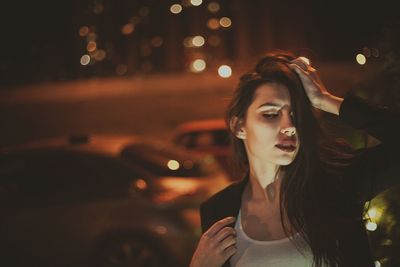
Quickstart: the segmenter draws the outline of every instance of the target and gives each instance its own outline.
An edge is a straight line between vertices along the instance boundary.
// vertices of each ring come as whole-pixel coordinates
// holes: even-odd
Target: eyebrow
[[[284,106],[276,103],[269,102],[267,102],[263,104],[258,107],[258,108],[265,107],[280,107]]]

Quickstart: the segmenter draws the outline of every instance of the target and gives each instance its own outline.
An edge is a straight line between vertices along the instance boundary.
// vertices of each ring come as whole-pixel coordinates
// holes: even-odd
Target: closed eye
[[[276,113],[265,113],[263,114],[262,115],[262,116],[269,119],[275,118],[280,114]]]

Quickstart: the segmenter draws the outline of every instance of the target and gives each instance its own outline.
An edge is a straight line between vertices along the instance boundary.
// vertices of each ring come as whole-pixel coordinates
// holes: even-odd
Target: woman
[[[191,267],[238,266],[298,267],[303,266],[374,266],[362,217],[365,202],[395,183],[400,168],[399,143],[394,131],[399,123],[400,116],[383,108],[370,106],[351,94],[342,99],[329,93],[319,78],[317,71],[303,58],[297,58],[287,53],[267,55],[258,62],[253,71],[243,75],[228,108],[226,119],[232,134],[235,153],[240,162],[247,170],[247,174],[240,182],[232,184],[203,203],[200,210],[203,234],[191,262]],[[341,120],[355,128],[362,129],[380,140],[382,144],[375,147],[353,152],[343,143],[329,140],[320,128],[313,112],[313,107],[339,116]]]

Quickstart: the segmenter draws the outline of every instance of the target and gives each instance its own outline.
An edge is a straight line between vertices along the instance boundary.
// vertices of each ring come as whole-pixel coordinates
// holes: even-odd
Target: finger
[[[303,70],[308,71],[309,69],[310,64],[309,66],[305,61],[300,58],[297,58],[291,61],[292,64],[295,64],[302,68]]]
[[[223,240],[220,244],[218,249],[222,252],[223,251],[229,247],[233,245],[236,245],[237,240],[236,237],[230,236],[229,236]]]
[[[230,227],[225,227],[217,233],[214,238],[215,238],[218,242],[224,239],[228,236],[233,235],[231,236],[236,236],[236,230],[234,228]]]
[[[223,227],[232,223],[235,222],[235,217],[227,217],[225,218],[220,220],[213,224],[205,233],[206,236],[210,237],[214,237],[216,233],[220,231]]]
[[[311,66],[311,61],[307,58],[303,56],[299,56],[301,57],[298,57],[298,59],[303,61],[306,65]]]
[[[236,253],[237,251],[237,247],[235,246],[231,246],[224,250],[224,252],[222,254],[225,262],[229,257],[230,257]]]
[[[305,77],[303,76],[308,76],[309,74],[308,72],[304,70],[299,66],[296,64],[289,64],[289,67],[295,71],[300,77],[301,78]]]

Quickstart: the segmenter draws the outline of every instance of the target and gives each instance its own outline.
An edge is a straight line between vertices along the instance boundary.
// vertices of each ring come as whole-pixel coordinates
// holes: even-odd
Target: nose
[[[290,115],[286,115],[288,116],[282,116],[281,127],[281,128],[280,132],[288,136],[292,136],[296,134],[296,128],[293,124],[292,119]]]
[[[291,127],[286,127],[282,129],[281,130],[280,132],[288,136],[292,136],[296,134],[296,128],[293,126],[289,126]]]

